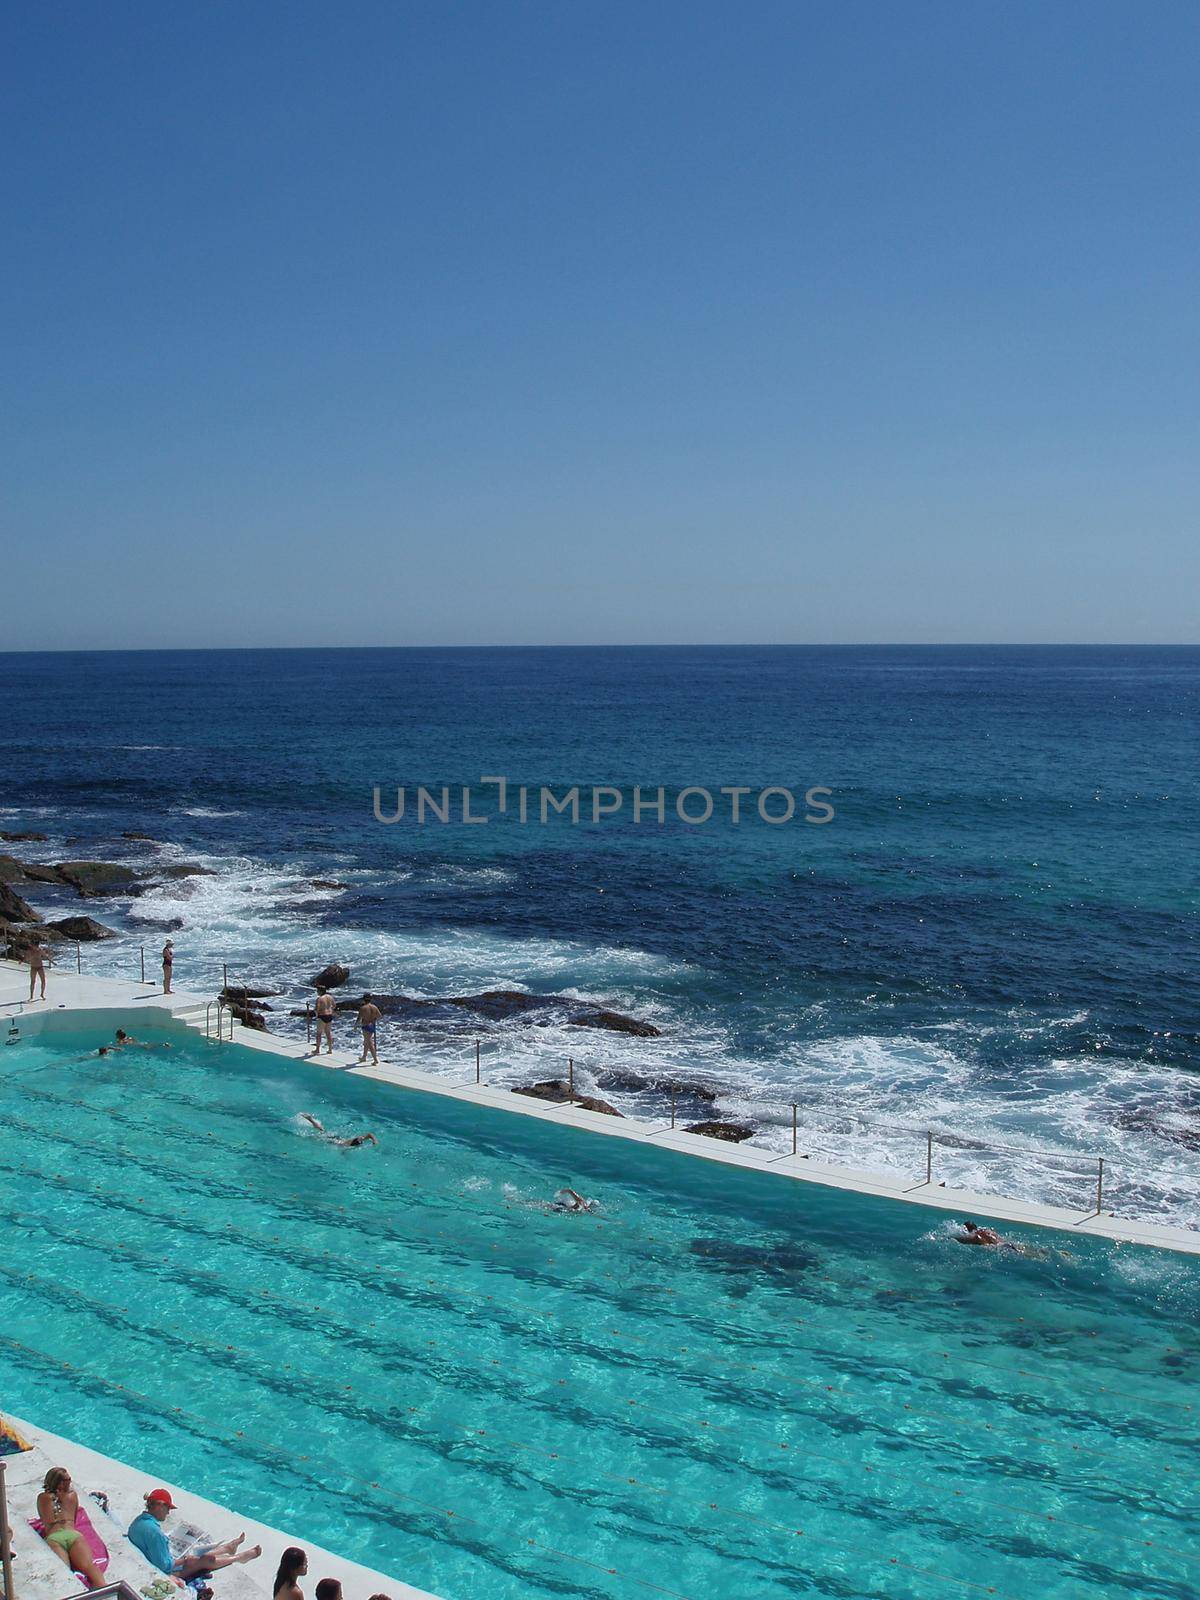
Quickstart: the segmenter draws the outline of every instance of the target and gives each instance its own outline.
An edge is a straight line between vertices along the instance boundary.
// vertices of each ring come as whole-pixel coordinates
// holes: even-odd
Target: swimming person
[[[173,942],[169,937],[165,942],[162,952],[163,990],[164,996],[172,993]]]
[[[340,1136],[329,1133],[320,1120],[310,1113],[300,1113],[301,1118],[309,1124],[327,1142],[338,1148],[357,1148],[367,1144],[378,1145],[378,1139],[372,1132],[366,1132],[350,1136]]]
[[[246,1563],[261,1555],[261,1545],[242,1550],[245,1534],[221,1544],[201,1546],[184,1556],[175,1559],[161,1525],[176,1507],[167,1489],[157,1487],[144,1496],[145,1510],[134,1519],[126,1532],[130,1542],[161,1572],[182,1583],[193,1577],[232,1565]]]
[[[327,1053],[333,1053],[332,1021],[336,1010],[333,996],[323,987],[318,993],[315,1007],[317,1030],[314,1054],[320,1054],[322,1038],[324,1037],[327,1045]]]
[[[96,1566],[87,1540],[75,1524],[79,1509],[78,1498],[72,1484],[70,1473],[63,1467],[53,1467],[45,1474],[42,1491],[37,1496],[37,1512],[42,1524],[42,1535],[45,1541],[71,1570],[82,1575],[89,1588],[96,1589],[106,1586],[108,1580]]]
[[[122,1048],[133,1046],[144,1049],[169,1049],[174,1048],[170,1042],[163,1041],[152,1043],[142,1041],[130,1035],[121,1028],[116,1028],[113,1048]]]
[[[597,1208],[596,1202],[584,1197],[572,1188],[564,1186],[555,1193],[551,1207],[556,1211],[569,1213],[594,1212]]]
[[[956,1241],[962,1244],[986,1247],[998,1247],[1005,1243],[994,1229],[987,1227],[981,1227],[971,1220],[966,1220],[964,1224],[964,1232],[956,1236]]]
[[[358,1020],[363,1038],[362,1052],[359,1059],[359,1065],[366,1062],[369,1051],[373,1064],[379,1065],[377,1050],[377,1025],[382,1016],[382,1012],[373,1002],[372,996],[368,993],[363,995],[363,1003],[359,1012]]]
[[[298,1579],[307,1573],[308,1568],[306,1553],[300,1547],[287,1547],[282,1554],[272,1589],[273,1600],[304,1600],[303,1592],[299,1586]]]

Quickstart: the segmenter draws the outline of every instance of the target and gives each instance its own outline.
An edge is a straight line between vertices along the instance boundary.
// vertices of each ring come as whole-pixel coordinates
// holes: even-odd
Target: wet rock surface
[[[42,920],[36,911],[6,883],[0,882],[0,920],[10,923],[36,923]]]
[[[350,969],[338,963],[330,963],[308,980],[308,986],[320,988],[331,988],[343,985],[350,979]]]
[[[117,937],[116,931],[87,916],[69,916],[46,923],[46,934],[51,937],[57,936],[65,940],[76,942],[92,942]]]
[[[751,1127],[728,1121],[712,1120],[699,1122],[687,1125],[684,1131],[734,1143],[738,1143],[753,1137],[755,1130]]]
[[[568,1080],[556,1079],[541,1082],[531,1085],[515,1087],[512,1092],[556,1103],[572,1103],[583,1108],[619,1117],[621,1113],[605,1100],[576,1091],[572,1096]]]

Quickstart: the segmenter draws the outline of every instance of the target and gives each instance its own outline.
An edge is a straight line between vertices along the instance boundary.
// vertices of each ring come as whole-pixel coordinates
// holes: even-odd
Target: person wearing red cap
[[[253,1560],[261,1554],[261,1545],[242,1550],[245,1534],[222,1544],[199,1547],[185,1556],[176,1559],[172,1554],[168,1540],[160,1525],[176,1507],[167,1489],[157,1488],[144,1495],[145,1509],[131,1524],[127,1533],[129,1540],[157,1569],[181,1584],[189,1578],[234,1564]]]

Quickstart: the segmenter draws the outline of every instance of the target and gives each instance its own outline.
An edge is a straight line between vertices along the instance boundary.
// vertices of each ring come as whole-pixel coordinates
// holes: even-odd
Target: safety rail
[[[909,1135],[918,1143],[922,1157],[916,1170],[924,1175],[915,1181],[915,1187],[935,1186],[935,1146],[947,1150],[972,1148],[985,1155],[1008,1153],[1030,1162],[1071,1163],[1077,1176],[1089,1175],[1094,1203],[1091,1215],[1101,1216],[1112,1178],[1104,1156],[1007,1144],[995,1140],[969,1139],[927,1126],[888,1122],[847,1112],[832,1113],[815,1127],[799,1120],[800,1102],[772,1101],[756,1102],[757,1112],[782,1112],[785,1127],[790,1114],[791,1157],[804,1160],[821,1159],[802,1147],[801,1132],[829,1135],[837,1130],[830,1124],[845,1123],[864,1130]],[[216,1000],[205,1003],[204,1037],[211,1042],[231,1041],[235,1038],[236,1004],[229,999],[229,962],[220,963],[221,990]],[[695,1086],[681,1080],[653,1086],[669,1097],[669,1127],[677,1129],[679,1103]],[[576,1090],[574,1057],[567,1060],[567,1103],[574,1104],[582,1095]],[[477,1037],[473,1043],[474,1082],[483,1087],[482,1044]],[[305,1041],[311,1044],[316,1016],[311,1002],[305,1002]],[[145,946],[138,946],[138,968],[141,980],[145,982]],[[76,942],[76,967],[81,970],[80,946]],[[27,1001],[6,1002],[4,1007],[23,1006]],[[941,1178],[936,1183],[943,1188],[947,1179]]]

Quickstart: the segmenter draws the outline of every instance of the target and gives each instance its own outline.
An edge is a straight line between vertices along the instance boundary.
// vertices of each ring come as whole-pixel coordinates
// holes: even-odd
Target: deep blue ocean
[[[84,950],[89,970],[129,972],[175,928],[177,985],[215,992],[223,960],[232,980],[280,988],[269,1022],[286,1032],[304,979],[330,959],[352,967],[352,987],[430,997],[501,987],[582,996],[657,1024],[660,1039],[462,1015],[387,1024],[384,1057],[461,1073],[481,1037],[488,1076],[509,1084],[562,1074],[569,1053],[580,1077],[626,1111],[661,1107],[662,1091],[636,1089],[638,1077],[716,1089],[715,1115],[748,1119],[783,1148],[797,1101],[804,1148],[861,1164],[924,1168],[923,1127],[940,1133],[939,1163],[949,1180],[1072,1203],[1089,1195],[1086,1159],[1107,1157],[1114,1209],[1200,1224],[1200,1005],[1197,1001],[1200,648],[748,647],[170,652],[0,655],[0,828],[45,831],[45,844],[0,846],[40,861],[97,856],[147,867],[188,860],[213,870],[125,901],[24,891],[48,915],[86,909],[128,937]],[[540,786],[583,786],[582,817],[537,819]],[[759,820],[754,795],[768,785],[794,790],[798,815],[781,825]],[[713,820],[689,826],[674,815],[674,796],[689,785],[714,793]],[[451,822],[415,818],[416,785],[451,789]],[[591,785],[622,791],[622,810],[596,823],[590,819]],[[663,784],[667,819],[631,817],[633,784],[648,798]],[[805,790],[828,788],[832,822],[803,822]],[[373,817],[374,785],[389,812],[405,786],[405,818],[387,827]],[[509,779],[509,807],[501,817],[482,774]],[[748,787],[737,826],[720,787]],[[462,785],[488,823],[461,822]],[[517,819],[516,786],[530,789],[529,821]]]

